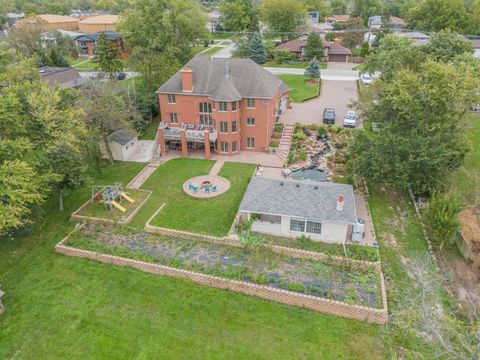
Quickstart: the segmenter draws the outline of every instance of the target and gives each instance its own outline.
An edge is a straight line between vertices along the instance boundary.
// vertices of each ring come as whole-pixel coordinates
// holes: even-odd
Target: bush
[[[342,130],[341,129],[339,126],[335,125],[332,125],[334,126],[331,126],[330,130],[334,133],[338,133]]]
[[[309,128],[305,127],[303,130],[303,132],[307,137],[311,136],[312,133],[311,132]]]
[[[295,132],[293,136],[294,140],[301,141],[303,141],[307,139],[307,135],[302,131],[297,131],[299,132]]]
[[[286,49],[280,49],[282,50],[277,50],[273,51],[273,55],[274,59],[277,64],[281,64],[286,62],[295,58],[295,54],[290,51],[292,50]]]
[[[319,137],[323,137],[323,136],[327,135],[327,129],[323,126],[318,126],[317,131],[317,139],[318,141]]]

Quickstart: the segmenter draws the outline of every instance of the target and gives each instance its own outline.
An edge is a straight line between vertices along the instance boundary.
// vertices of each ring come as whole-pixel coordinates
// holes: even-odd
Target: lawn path
[[[211,169],[209,175],[211,175],[216,176],[219,172],[223,166],[225,162],[224,160],[217,160],[217,161],[213,167]]]

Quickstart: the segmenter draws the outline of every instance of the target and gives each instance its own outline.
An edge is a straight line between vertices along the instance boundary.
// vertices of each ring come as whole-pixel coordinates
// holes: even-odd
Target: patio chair
[[[198,190],[198,186],[193,186],[192,184],[192,190],[196,193]]]
[[[214,184],[211,188],[212,192],[216,192],[217,190],[217,186],[215,185]]]
[[[188,183],[188,188],[189,190],[193,190],[193,185],[190,183]]]
[[[210,188],[208,187],[204,187],[205,194],[206,193],[210,193]]]

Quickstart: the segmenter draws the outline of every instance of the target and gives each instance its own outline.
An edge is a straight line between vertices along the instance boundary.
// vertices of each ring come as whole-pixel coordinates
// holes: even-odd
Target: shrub
[[[323,126],[318,126],[317,131],[317,135],[318,133],[317,140],[319,136],[321,137],[327,135],[327,129]]]
[[[293,138],[298,141],[303,141],[307,139],[307,135],[302,131],[297,131],[299,132],[294,133]]]
[[[332,125],[334,126],[331,126],[330,130],[334,133],[338,133],[342,130],[341,129],[339,126],[335,125]]]
[[[307,137],[311,136],[312,133],[311,132],[309,129],[310,128],[305,127],[303,130],[303,132]]]

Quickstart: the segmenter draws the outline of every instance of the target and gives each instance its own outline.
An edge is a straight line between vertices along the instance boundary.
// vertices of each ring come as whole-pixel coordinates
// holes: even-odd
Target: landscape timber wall
[[[124,267],[125,266],[135,268],[144,272],[159,275],[164,275],[179,278],[187,279],[199,284],[222,289],[229,290],[278,302],[284,304],[306,308],[324,313],[376,324],[385,324],[388,319],[388,314],[383,274],[380,271],[381,281],[381,289],[382,299],[384,307],[380,309],[356,305],[352,305],[337,301],[279,289],[262,285],[253,284],[241,281],[232,280],[204,274],[126,258],[98,253],[91,251],[65,246],[64,243],[68,238],[68,236],[55,246],[55,251],[64,255],[85,258]]]

